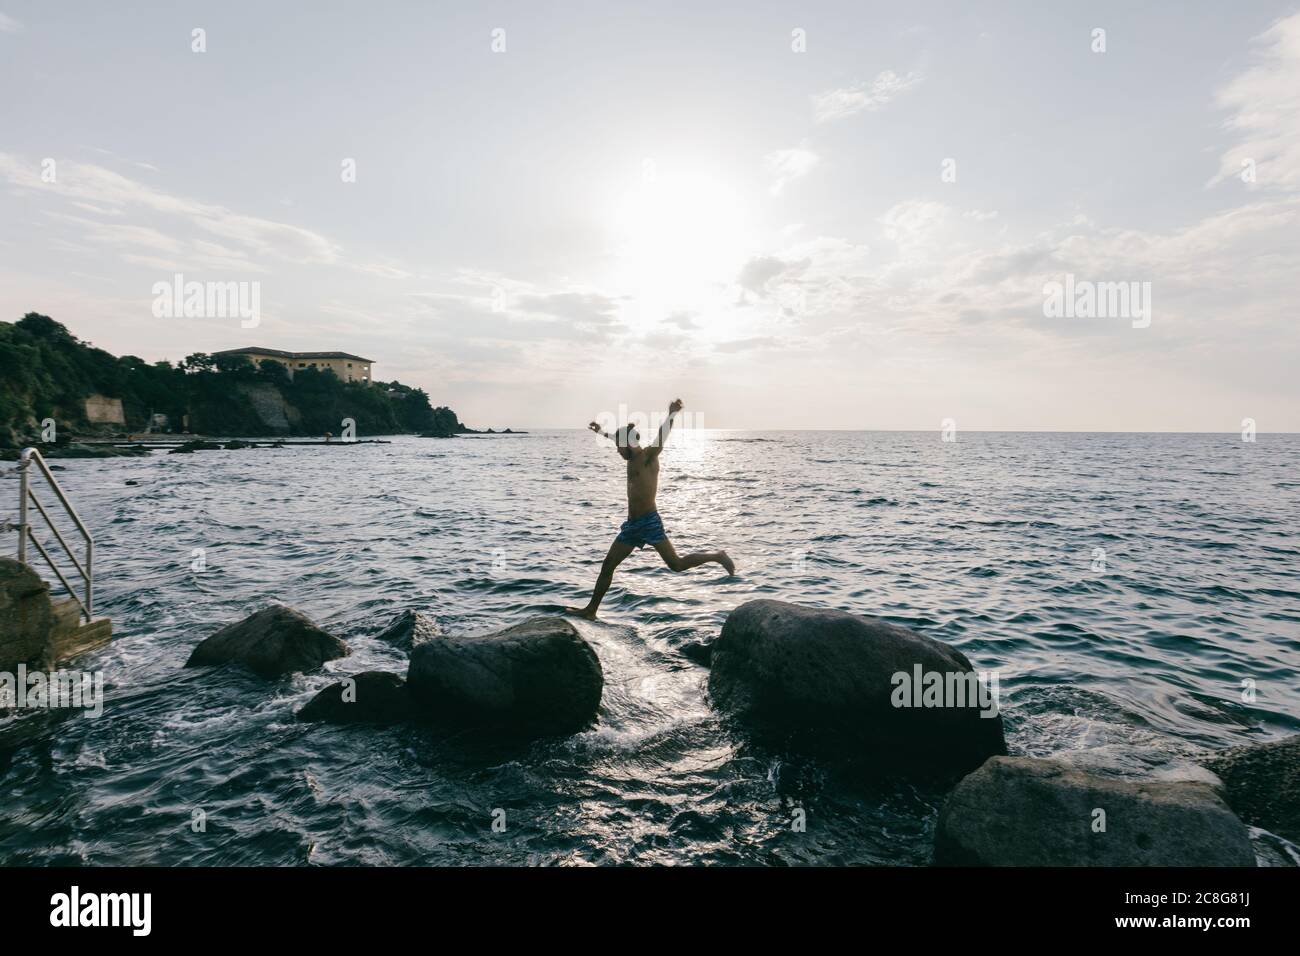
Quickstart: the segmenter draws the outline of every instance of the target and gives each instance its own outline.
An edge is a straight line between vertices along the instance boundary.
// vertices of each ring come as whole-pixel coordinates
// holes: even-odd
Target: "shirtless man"
[[[670,432],[675,416],[683,407],[682,400],[676,399],[669,405],[669,413],[656,438],[648,447],[641,447],[636,427],[627,424],[612,435],[605,432],[594,421],[588,426],[590,430],[614,441],[618,452],[627,461],[628,520],[623,523],[603,562],[591,599],[585,608],[565,608],[566,612],[594,620],[601,602],[611,583],[614,570],[633,550],[648,545],[654,547],[668,567],[676,573],[710,562],[721,564],[730,575],[735,573],[735,564],[725,551],[693,553],[680,557],[665,532],[655,504],[659,472],[659,457]]]

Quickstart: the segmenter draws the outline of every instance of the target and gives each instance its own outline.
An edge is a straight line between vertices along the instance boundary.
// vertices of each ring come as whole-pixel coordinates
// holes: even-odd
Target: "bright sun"
[[[637,188],[626,193],[615,206],[613,220],[616,239],[616,283],[636,300],[642,327],[656,323],[675,310],[698,310],[717,297],[721,289],[733,282],[747,254],[749,232],[746,211],[735,190],[720,178],[702,173],[648,171]]]

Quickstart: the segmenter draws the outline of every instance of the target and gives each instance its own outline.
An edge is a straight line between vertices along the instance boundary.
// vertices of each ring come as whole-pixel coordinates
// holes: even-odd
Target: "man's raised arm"
[[[683,407],[682,399],[675,399],[670,404],[668,411],[668,416],[661,426],[657,436],[649,449],[651,455],[656,455],[661,452],[668,438],[676,415]]]
[[[588,424],[588,429],[599,435],[617,443],[617,439],[615,435],[610,434],[604,431],[598,423],[594,421]]]

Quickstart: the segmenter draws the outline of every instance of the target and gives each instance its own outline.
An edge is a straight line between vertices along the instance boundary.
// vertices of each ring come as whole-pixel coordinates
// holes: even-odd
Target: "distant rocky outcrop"
[[[1280,740],[1229,749],[1202,760],[1202,764],[1223,779],[1226,801],[1246,822],[1267,830],[1292,842],[1300,843],[1300,735],[1293,735]]]
[[[740,606],[728,616],[719,638],[711,644],[709,691],[716,705],[753,728],[785,733],[791,742],[812,749],[846,746],[899,766],[959,772],[976,767],[989,756],[1007,753],[996,698],[983,690],[967,658],[953,647],[880,619],[759,599]],[[941,683],[939,695],[921,693],[935,679]]]
[[[316,670],[326,662],[348,655],[350,649],[343,641],[323,630],[298,611],[281,605],[273,604],[240,621],[222,628],[199,644],[191,654],[186,667],[222,664],[233,661],[243,664],[255,673],[267,679]]]
[[[223,447],[220,443],[211,441],[195,439],[183,442],[169,450],[168,454],[191,454],[197,451],[214,450],[219,450]]]
[[[38,313],[27,313],[16,323],[0,322],[0,365],[14,372],[0,376],[0,452],[33,444],[50,447],[44,420],[54,418],[60,438],[72,434],[101,435],[108,430],[160,429],[204,435],[249,437],[338,433],[342,419],[352,419],[358,435],[369,436],[462,428],[454,412],[444,407],[434,409],[425,391],[398,383],[344,381],[329,369],[299,368],[292,373],[284,364],[268,360],[254,367],[244,355],[192,353],[176,365],[168,361],[148,362],[134,355],[114,356],[75,337],[64,325]]]
[[[1219,796],[1215,780],[1192,777],[1132,778],[1102,773],[1077,765],[1069,758],[994,757],[959,782],[945,803],[937,823],[934,862],[939,865],[1026,866],[1254,866],[1256,862],[1247,829]]]
[[[118,446],[103,444],[89,444],[74,442],[61,444],[41,446],[39,450],[44,459],[91,459],[121,457],[147,457],[150,453],[149,449],[141,445]],[[21,448],[0,448],[0,460],[16,461],[20,458]],[[51,470],[61,470],[61,466],[51,466]]]
[[[495,632],[471,636],[442,636],[414,646],[408,671],[408,689],[422,715],[446,723],[489,726],[506,732],[532,736],[573,732],[591,723],[596,717],[603,688],[603,673],[595,652],[567,619],[541,616]]]
[[[408,609],[399,613],[384,630],[376,636],[379,641],[409,653],[417,646],[442,635],[444,631],[434,618],[424,613]]]
[[[386,672],[371,671],[357,674],[327,686],[297,713],[298,720],[342,724],[393,724],[411,719],[415,714],[405,681],[400,675]]]

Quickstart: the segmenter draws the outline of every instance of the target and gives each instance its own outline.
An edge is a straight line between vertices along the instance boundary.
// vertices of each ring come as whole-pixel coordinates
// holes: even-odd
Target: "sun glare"
[[[637,302],[642,325],[652,325],[673,311],[701,309],[734,280],[746,255],[749,242],[747,212],[735,189],[719,177],[696,172],[657,172],[647,172],[636,188],[624,194],[614,209],[613,224],[616,242],[616,283]]]

